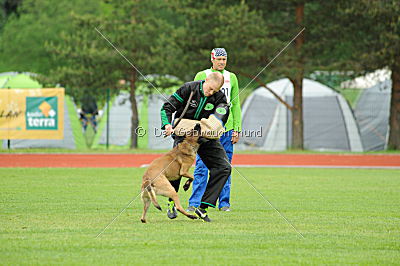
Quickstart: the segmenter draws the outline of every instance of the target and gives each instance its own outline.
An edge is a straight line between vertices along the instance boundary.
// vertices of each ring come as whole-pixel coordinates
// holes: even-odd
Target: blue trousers
[[[191,196],[189,200],[189,206],[199,207],[203,195],[206,189],[208,177],[208,169],[203,162],[197,154],[196,160],[196,164],[194,172],[194,180],[192,184],[192,192]],[[231,179],[230,175],[222,190],[220,194],[218,199],[219,203],[219,208],[226,207],[230,207],[230,199]],[[232,130],[226,132],[221,136],[220,141],[225,150],[230,162],[232,161],[233,151],[233,145],[231,141],[232,135]]]

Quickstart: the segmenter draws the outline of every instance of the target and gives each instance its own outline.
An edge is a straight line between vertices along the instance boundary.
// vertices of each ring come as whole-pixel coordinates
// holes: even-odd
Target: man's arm
[[[239,140],[239,132],[241,132],[241,108],[240,103],[239,92],[238,81],[236,75],[233,73],[231,73],[231,104],[231,108],[233,127],[232,137],[231,140],[232,144],[236,144]]]
[[[165,102],[161,109],[161,123],[162,121],[161,129],[166,129],[166,125],[171,125],[173,112],[174,113],[186,103],[188,97],[187,92],[191,90],[190,89],[186,84],[180,88],[173,94],[170,96],[167,102]]]
[[[233,130],[240,133],[242,124],[241,119],[241,108],[240,103],[239,92],[238,81],[236,75],[233,73],[231,73],[231,100],[232,98],[231,105],[231,114],[233,117]]]

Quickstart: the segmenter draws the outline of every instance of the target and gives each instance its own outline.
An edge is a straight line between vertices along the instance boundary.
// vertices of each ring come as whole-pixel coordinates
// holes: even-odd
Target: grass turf
[[[148,224],[141,224],[139,220],[143,205],[138,197],[100,237],[94,238],[140,191],[141,175],[145,169],[102,169],[0,168],[0,264],[199,264],[259,264],[274,263],[293,264],[302,263],[319,264],[323,263],[396,264],[400,259],[400,206],[399,202],[400,180],[400,171],[394,170],[316,169],[239,168],[240,172],[288,218],[306,238],[302,239],[264,199],[233,169],[232,202],[232,212],[223,213],[215,210],[209,210],[213,223],[204,223],[198,220],[190,220],[180,215],[176,220],[170,220],[152,206],[148,216]],[[186,208],[189,193],[181,191],[180,196]],[[166,199],[160,196],[159,201],[165,209]]]

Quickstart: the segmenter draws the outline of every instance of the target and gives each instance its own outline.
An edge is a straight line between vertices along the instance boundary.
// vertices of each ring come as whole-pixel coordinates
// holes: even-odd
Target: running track
[[[233,166],[254,167],[299,167],[322,168],[377,168],[400,169],[400,155],[351,155],[321,154],[235,154],[233,160]],[[70,168],[99,167],[109,168],[116,167],[141,167],[146,166],[154,159],[161,156],[163,154],[0,154],[0,167],[33,167],[37,168],[44,167]]]

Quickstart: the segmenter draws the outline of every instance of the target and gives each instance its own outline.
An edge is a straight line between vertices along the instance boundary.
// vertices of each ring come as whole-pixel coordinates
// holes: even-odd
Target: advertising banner
[[[56,88],[54,89],[0,89],[0,139],[63,139],[64,125],[64,88]]]

